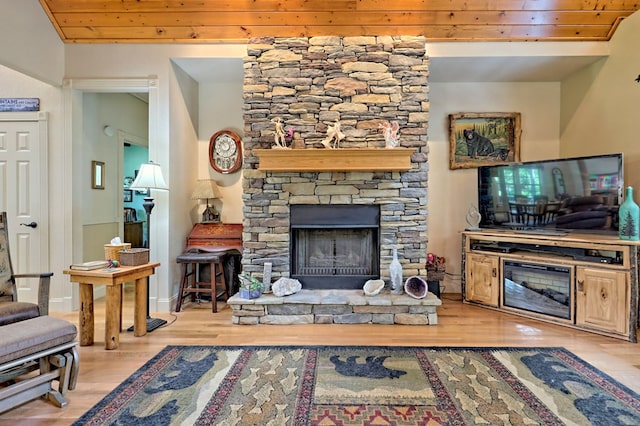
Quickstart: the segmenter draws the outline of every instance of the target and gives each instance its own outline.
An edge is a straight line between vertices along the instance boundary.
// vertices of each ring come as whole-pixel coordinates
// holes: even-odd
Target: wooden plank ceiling
[[[173,1],[147,0],[39,0],[62,40],[67,43],[200,43],[245,41],[251,37],[274,36],[285,37],[383,35],[424,35],[429,42],[445,41],[602,41],[609,40],[620,21],[640,8],[640,1],[616,0],[340,0],[177,0]]]

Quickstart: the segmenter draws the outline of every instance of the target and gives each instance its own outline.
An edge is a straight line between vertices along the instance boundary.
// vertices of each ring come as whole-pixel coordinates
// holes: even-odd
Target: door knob
[[[24,226],[34,228],[34,229],[37,228],[38,224],[36,222],[32,221],[32,222],[27,224],[25,223],[20,223],[21,226]]]

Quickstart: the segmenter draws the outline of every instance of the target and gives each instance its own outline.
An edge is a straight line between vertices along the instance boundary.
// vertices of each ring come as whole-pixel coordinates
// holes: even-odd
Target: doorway
[[[163,126],[159,125],[159,113],[158,84],[157,79],[115,79],[109,80],[73,79],[64,82],[64,98],[65,108],[73,113],[65,115],[65,131],[67,139],[71,141],[72,163],[69,186],[73,188],[71,216],[66,220],[72,235],[71,260],[75,262],[84,259],[86,246],[90,238],[95,238],[92,232],[88,230],[84,218],[91,215],[90,204],[84,195],[88,192],[85,177],[89,173],[88,169],[91,159],[86,158],[86,144],[94,141],[89,140],[96,134],[86,134],[85,128],[103,128],[111,123],[94,122],[102,116],[100,114],[90,115],[85,114],[85,94],[118,94],[143,93],[148,95],[148,103],[145,110],[148,122],[148,141],[158,141],[160,132]],[[111,165],[105,163],[105,190],[94,189],[90,194],[95,197],[100,197],[105,195],[95,191],[113,191],[109,196],[111,203],[108,208],[111,223],[115,223],[115,228],[111,227],[113,236],[122,233],[123,213],[123,178],[122,167],[117,166],[118,161],[114,161]],[[151,279],[150,309],[155,312],[159,293],[157,282],[163,274],[155,274]],[[110,241],[103,241],[107,234],[105,230],[96,247],[103,247],[100,255],[95,247],[92,257],[104,258],[103,244]],[[167,217],[167,203],[162,203],[154,211],[157,217]],[[170,263],[164,253],[151,253],[152,257],[165,264]],[[78,309],[78,299],[77,288],[73,287],[72,302],[72,309]],[[152,142],[148,146],[150,156],[161,149]],[[114,149],[118,137],[112,137],[111,150],[122,151],[122,143],[119,150]],[[152,222],[150,231],[152,240],[156,233]],[[99,154],[104,147],[96,146],[95,156]],[[97,135],[104,141],[110,141],[101,135]],[[115,158],[124,154],[115,154]]]
[[[106,93],[84,92],[82,98],[82,130],[83,134],[81,168],[99,162],[104,179],[101,185],[84,185],[79,189],[86,204],[79,219],[83,227],[83,249],[81,261],[85,262],[104,259],[104,244],[116,243],[115,238],[123,239],[123,184],[125,176],[123,171],[125,159],[124,152],[124,136],[128,137],[128,145],[143,146],[142,153],[144,157],[130,168],[138,169],[140,164],[148,161],[147,145],[148,123],[148,104],[126,93]]]
[[[118,146],[121,150],[122,154],[122,160],[118,163],[122,165],[122,171],[120,174],[123,178],[123,231],[120,235],[124,236],[124,242],[131,243],[132,248],[148,247],[148,241],[145,239],[147,222],[146,213],[143,207],[143,202],[147,192],[134,190],[129,188],[137,176],[138,171],[141,165],[149,160],[148,147],[148,142],[146,138],[142,138],[127,132],[120,130],[118,132]]]

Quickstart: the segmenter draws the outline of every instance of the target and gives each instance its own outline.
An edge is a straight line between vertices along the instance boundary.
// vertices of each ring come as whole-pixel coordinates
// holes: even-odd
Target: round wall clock
[[[222,130],[217,132],[211,137],[209,147],[209,157],[210,163],[213,169],[221,173],[232,173],[238,170],[242,164],[242,159],[241,138],[235,133],[228,130]]]

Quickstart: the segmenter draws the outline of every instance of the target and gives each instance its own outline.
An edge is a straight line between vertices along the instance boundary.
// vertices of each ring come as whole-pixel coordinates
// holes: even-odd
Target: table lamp
[[[150,220],[151,212],[155,205],[151,194],[151,190],[169,190],[168,186],[163,178],[162,171],[159,165],[151,161],[147,163],[142,164],[134,181],[129,188],[135,190],[147,191],[147,195],[144,199],[143,206],[145,210],[147,219],[146,235],[147,243],[147,248],[150,248]],[[162,319],[150,317],[149,306],[149,277],[147,277],[147,331],[150,332],[167,323],[167,321]],[[133,331],[131,327],[128,331]]]
[[[196,187],[191,195],[191,199],[200,200],[206,200],[206,208],[203,212],[201,222],[204,223],[216,223],[220,222],[220,215],[213,205],[209,206],[209,200],[212,199],[220,198],[217,192],[217,188],[214,181],[210,179],[201,179],[197,181]]]

